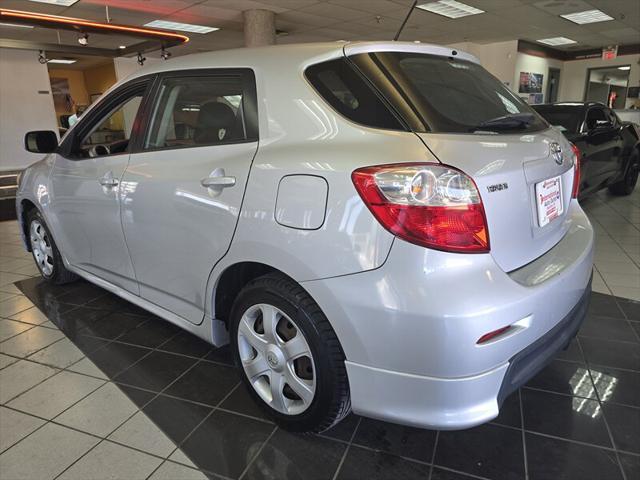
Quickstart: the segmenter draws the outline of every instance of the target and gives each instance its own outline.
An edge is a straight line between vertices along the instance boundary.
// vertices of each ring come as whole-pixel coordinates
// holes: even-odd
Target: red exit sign
[[[602,53],[602,59],[605,60],[611,60],[616,58],[617,56],[618,47],[616,46],[610,46],[612,47],[603,48]]]

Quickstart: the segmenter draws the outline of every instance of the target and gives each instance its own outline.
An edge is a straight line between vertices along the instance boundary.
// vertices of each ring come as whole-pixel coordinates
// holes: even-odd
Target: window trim
[[[118,87],[106,96],[100,99],[96,105],[88,112],[86,117],[80,119],[78,123],[60,145],[56,152],[68,160],[79,161],[88,160],[94,158],[106,158],[132,154],[136,150],[144,119],[147,112],[151,91],[157,75],[148,75],[136,78]],[[75,154],[80,146],[79,142],[85,137],[90,130],[117,106],[122,104],[123,98],[131,94],[132,90],[136,90],[144,87],[140,105],[135,117],[126,151],[93,157],[79,156]]]
[[[255,74],[252,68],[245,67],[240,68],[213,68],[178,70],[160,72],[157,76],[147,102],[143,128],[131,153],[136,153],[179,150],[236,144],[253,143],[259,141],[259,123]],[[214,143],[191,145],[184,145],[167,147],[163,146],[148,148],[144,148],[144,144],[150,132],[153,114],[156,106],[160,100],[161,87],[164,80],[174,78],[188,78],[191,77],[215,77],[222,78],[237,77],[241,79],[242,89],[242,104],[246,133],[246,138],[242,140],[232,140]]]

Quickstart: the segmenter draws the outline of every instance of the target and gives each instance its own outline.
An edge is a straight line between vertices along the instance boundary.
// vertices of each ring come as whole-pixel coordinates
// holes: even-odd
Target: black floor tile
[[[586,366],[571,362],[559,360],[555,360],[541,371],[541,372],[528,382],[526,386],[570,395],[575,395],[590,398],[596,398],[595,390],[592,383]]]
[[[213,347],[209,347],[213,349],[202,358],[206,360],[233,366],[235,365],[231,351],[230,345],[226,345],[218,348]]]
[[[214,347],[210,344],[190,333],[186,331],[180,331],[180,332],[160,347],[161,350],[184,355],[188,355],[199,359],[209,352]]]
[[[193,429],[201,423],[201,422],[212,410],[211,408],[180,400],[160,395],[143,408],[144,413],[176,444],[180,444]]]
[[[150,402],[150,400],[154,398],[156,394],[148,391],[124,385],[117,385],[118,388],[125,393],[130,400],[139,408],[143,407]]]
[[[330,429],[320,435],[347,442],[351,440],[351,439],[360,419],[361,418],[353,413],[349,415],[339,423]]]
[[[140,324],[117,339],[119,342],[123,342],[151,348],[156,348],[176,334],[181,330],[178,327],[164,320],[154,316]],[[131,318],[140,318],[139,316],[127,315]]]
[[[81,333],[111,340],[115,339],[128,332],[135,329],[148,319],[144,317],[124,314],[119,312],[112,312],[104,316],[85,321],[85,328]],[[103,310],[92,310],[98,312],[102,312]],[[88,311],[93,309],[84,309]]]
[[[84,305],[91,308],[95,308],[113,311],[123,311],[133,306],[131,303],[116,295],[109,292],[103,291],[104,294],[89,301]]]
[[[635,480],[640,479],[640,456],[631,455],[620,452],[618,453],[620,462],[628,480]]]
[[[510,428],[493,425],[483,425],[472,429],[461,431],[442,431],[439,436],[434,464],[455,470],[480,476],[504,480],[524,478],[524,455],[521,431]]]
[[[167,389],[164,393],[213,406],[215,406],[237,385],[240,380],[238,373],[234,368],[215,364],[207,362],[200,362],[193,368]],[[188,359],[192,362],[196,360]]]
[[[434,467],[431,475],[429,480],[470,480],[477,477],[473,477],[459,473],[454,472],[437,467]]]
[[[393,480],[397,479],[410,480],[423,480],[429,477],[430,466],[400,458],[396,456],[381,452],[377,452],[360,448],[356,446],[351,446],[337,476],[337,480],[359,480],[363,479],[372,480]]]
[[[579,330],[579,336],[619,341],[640,343],[637,338],[628,320],[598,316],[589,316]]]
[[[412,428],[371,419],[363,418],[354,437],[353,443],[358,445],[420,461],[430,463],[433,456],[433,450],[435,445],[436,431],[423,429]]]
[[[124,344],[110,343],[86,356],[101,370],[110,378],[112,379],[118,374],[132,365],[150,352],[150,350]]]
[[[61,302],[79,306],[84,305],[91,301],[103,296],[108,293],[104,289],[87,282],[85,282],[77,286],[73,286],[67,293],[56,296],[57,300]]]
[[[622,478],[621,471],[614,451],[599,448],[565,441],[528,433],[526,435],[528,469],[530,480],[614,480]]]
[[[574,339],[569,345],[566,349],[560,350],[556,355],[556,359],[570,361],[584,364],[585,360],[579,345],[577,339]]]
[[[522,389],[524,428],[527,430],[607,447],[612,447],[610,439],[599,404],[596,400],[592,400],[527,389]]]
[[[83,307],[74,307],[67,311],[54,315],[49,312],[44,312],[51,321],[62,331],[69,336],[86,330],[87,326],[103,317],[107,316],[109,312],[101,310],[90,309]]]
[[[603,408],[605,416],[612,433],[616,448],[618,449],[640,454],[640,409],[631,407],[609,404],[605,404]]]
[[[591,295],[588,311],[588,315],[598,315],[616,318],[625,318],[625,317],[614,297],[610,295],[593,292]]]
[[[264,409],[260,407],[250,395],[245,385],[241,384],[221,403],[220,407],[228,410],[250,416],[267,420],[270,420]]]
[[[604,367],[591,367],[591,373],[601,401],[640,407],[640,372],[635,372]]]
[[[519,392],[517,391],[505,398],[500,409],[500,412],[497,418],[493,420],[494,423],[519,428],[521,427],[521,414]]]
[[[158,392],[162,390],[175,380],[190,367],[191,367],[196,360],[188,357],[180,356],[162,352],[155,351],[150,354],[114,378],[117,383],[124,383],[133,386]]]
[[[629,319],[637,321],[640,321],[640,302],[627,299],[623,299],[616,297],[617,301],[625,316]]]
[[[607,341],[603,339],[581,338],[580,340],[587,362],[591,365],[596,365],[640,371],[640,345],[636,344],[628,343]]]
[[[279,429],[268,441],[245,475],[247,479],[292,480],[323,480],[332,478],[348,445],[323,438],[295,435]]]
[[[94,352],[104,347],[109,344],[109,341],[101,339],[88,336],[79,335],[67,336],[74,344],[78,348],[87,356],[90,358],[92,358]]]
[[[237,478],[256,455],[275,427],[267,423],[218,410],[206,419],[189,437],[181,446],[181,450],[197,466],[202,469],[229,477]]]

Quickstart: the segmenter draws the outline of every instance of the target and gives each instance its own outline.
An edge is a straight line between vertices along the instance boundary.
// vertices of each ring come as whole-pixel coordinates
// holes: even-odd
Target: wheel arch
[[[28,251],[32,251],[31,250],[30,242],[28,241],[29,235],[28,229],[29,227],[28,222],[28,218],[31,212],[39,209],[31,200],[27,199],[20,200],[19,216],[18,220],[20,224],[22,230],[25,246]]]

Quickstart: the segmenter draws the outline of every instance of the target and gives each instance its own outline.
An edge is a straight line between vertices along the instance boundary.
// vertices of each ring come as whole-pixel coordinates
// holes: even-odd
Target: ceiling
[[[139,26],[156,19],[161,19],[219,27],[221,30],[205,34],[188,34],[191,40],[188,44],[171,49],[174,56],[201,51],[239,47],[243,45],[242,24],[242,11],[250,9],[267,9],[276,12],[276,28],[287,33],[278,37],[278,43],[291,43],[339,40],[391,40],[398,28],[413,0],[135,0],[80,0],[69,8],[23,0],[2,0],[1,7],[6,8],[77,17],[95,21],[106,21],[106,5],[112,22]],[[640,0],[461,0],[465,3],[481,9],[487,13],[455,19],[451,19],[421,10],[415,9],[400,39],[445,44],[464,42],[488,43],[518,39],[534,41],[545,38],[563,36],[579,42],[563,49],[583,49],[618,44],[640,43]],[[16,39],[50,43],[60,42],[77,45],[75,33],[37,28],[29,29],[0,26],[0,38]],[[562,18],[560,14],[576,12],[598,8],[616,20],[580,26]],[[136,39],[118,36],[91,35],[90,46],[108,48],[137,43]]]

